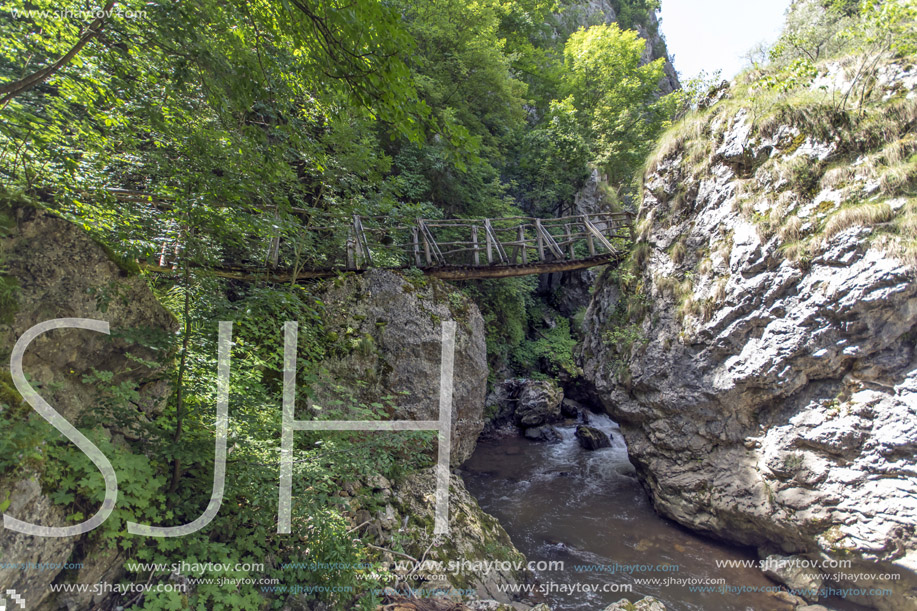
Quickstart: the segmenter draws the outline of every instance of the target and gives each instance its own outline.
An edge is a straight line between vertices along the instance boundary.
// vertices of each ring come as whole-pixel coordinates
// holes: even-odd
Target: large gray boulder
[[[322,383],[317,386],[314,401],[319,404],[350,398],[366,405],[380,402],[380,397],[390,397],[388,420],[436,420],[439,416],[442,321],[456,321],[452,406],[452,463],[457,466],[471,456],[484,423],[483,415],[488,373],[483,320],[475,304],[448,284],[434,278],[407,276],[384,270],[371,270],[361,274],[352,274],[326,283],[315,292],[324,304],[326,332],[337,342],[339,348],[322,362],[324,370]]]
[[[536,427],[559,421],[561,417],[561,403],[563,399],[563,390],[552,381],[546,380],[526,380],[521,382],[514,414],[517,425],[523,428]]]

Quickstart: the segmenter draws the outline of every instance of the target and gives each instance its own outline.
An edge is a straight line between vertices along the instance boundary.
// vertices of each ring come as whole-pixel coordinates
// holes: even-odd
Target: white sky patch
[[[724,78],[731,78],[744,67],[743,55],[758,42],[765,41],[771,43],[777,39],[783,24],[786,11],[792,0],[662,0],[660,16],[662,20],[661,31],[666,38],[669,52],[674,56],[674,64],[682,79],[692,78],[702,70],[712,73],[722,68]]]

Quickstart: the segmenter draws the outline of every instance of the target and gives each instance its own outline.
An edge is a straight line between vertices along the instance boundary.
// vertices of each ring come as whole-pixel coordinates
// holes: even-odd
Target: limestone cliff
[[[452,462],[459,465],[470,456],[484,424],[483,413],[488,372],[483,320],[476,305],[444,282],[418,275],[407,277],[386,270],[372,270],[365,273],[331,281],[316,291],[326,310],[325,328],[337,343],[337,350],[322,362],[326,375],[317,390],[319,403],[343,398],[336,395],[335,386],[342,386],[354,394],[354,399],[368,405],[390,396],[392,419],[436,420],[439,416],[442,321],[456,320],[453,384]]]
[[[86,411],[99,409],[99,396],[93,386],[82,381],[95,370],[114,372],[114,382],[129,384],[137,393],[137,418],[146,418],[160,411],[170,388],[161,371],[149,369],[127,358],[127,353],[153,363],[166,357],[125,338],[138,333],[174,331],[175,321],[155,298],[142,278],[127,273],[79,227],[32,207],[1,202],[9,222],[0,244],[5,274],[17,285],[0,325],[1,369],[8,373],[9,351],[18,338],[33,325],[55,318],[74,317],[108,321],[112,336],[76,329],[57,329],[35,339],[24,356],[24,371],[44,399],[73,423]],[[53,601],[49,583],[63,579],[92,582],[102,579],[117,580],[125,557],[101,544],[92,532],[80,537],[44,538],[15,533],[0,526],[0,559],[13,563],[47,563],[49,570],[0,569],[0,592],[11,588],[24,597],[29,609],[66,607],[87,608],[92,601],[92,594],[67,594]],[[0,472],[0,502],[11,501],[3,513],[30,522],[47,526],[67,525],[64,508],[52,503],[41,481],[40,461],[19,458],[17,466]],[[24,422],[32,411],[10,387],[8,375],[0,377],[0,411],[5,423]],[[116,441],[131,440],[132,431],[112,425],[108,430]],[[79,571],[60,569],[68,562],[83,563]]]
[[[917,143],[913,136],[917,111],[915,69],[899,63],[879,68],[869,102],[861,108],[844,108],[839,101],[850,87],[850,61],[825,65],[809,90],[787,97],[754,94],[741,82],[722,101],[690,117],[666,137],[647,167],[638,227],[639,241],[628,265],[601,277],[586,316],[582,366],[608,411],[620,422],[634,463],[659,512],[691,528],[775,553],[853,561],[844,573],[897,574],[901,579],[844,578],[829,570],[823,584],[852,588],[889,587],[892,596],[851,596],[854,601],[881,609],[913,609],[917,604],[917,280],[915,265]]]

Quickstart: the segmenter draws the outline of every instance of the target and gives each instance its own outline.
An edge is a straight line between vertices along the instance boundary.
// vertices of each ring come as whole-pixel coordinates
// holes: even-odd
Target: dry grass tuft
[[[633,262],[637,269],[643,268],[649,260],[652,248],[648,242],[640,241],[634,248],[631,254]]]
[[[822,232],[823,240],[827,240],[835,235],[853,226],[871,227],[881,223],[891,221],[896,214],[886,202],[878,203],[863,204],[852,207],[843,208],[829,218]]]
[[[882,173],[879,180],[880,188],[883,194],[890,196],[902,194],[909,194],[917,188],[917,156],[912,157],[913,161],[909,160],[899,163],[888,168]]]
[[[821,187],[829,189],[834,189],[851,184],[856,178],[857,168],[849,164],[845,164],[831,169],[826,172],[822,178],[821,183]]]
[[[661,162],[670,157],[684,151],[686,143],[702,142],[708,140],[708,128],[714,113],[709,110],[691,112],[665,132],[661,137],[654,152],[650,154],[644,167],[644,175],[656,171]],[[690,159],[695,159],[699,153],[695,151],[690,151]],[[692,161],[692,166],[698,165],[696,161]]]
[[[778,232],[778,233],[782,242],[790,242],[797,241],[801,236],[801,229],[803,224],[800,218],[796,215],[792,215],[783,223]]]
[[[680,240],[674,243],[669,252],[669,256],[676,265],[680,265],[682,263],[687,252],[687,247],[684,241]]]

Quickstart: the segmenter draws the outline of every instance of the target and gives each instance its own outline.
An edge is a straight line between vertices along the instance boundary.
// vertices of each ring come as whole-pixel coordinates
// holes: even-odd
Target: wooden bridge
[[[411,225],[398,224],[390,218],[353,216],[350,224],[315,226],[304,220],[296,242],[275,237],[271,240],[264,262],[210,269],[215,275],[243,280],[267,280],[281,282],[334,276],[341,272],[366,270],[371,268],[400,269],[418,268],[428,275],[449,280],[508,277],[578,270],[615,262],[621,259],[633,237],[632,215],[625,211],[545,219],[526,217],[511,217],[495,219],[456,219],[436,220],[418,219]],[[164,243],[158,265],[141,265],[146,269],[156,272],[174,271],[170,260],[178,245]],[[302,252],[314,253],[307,257]]]

